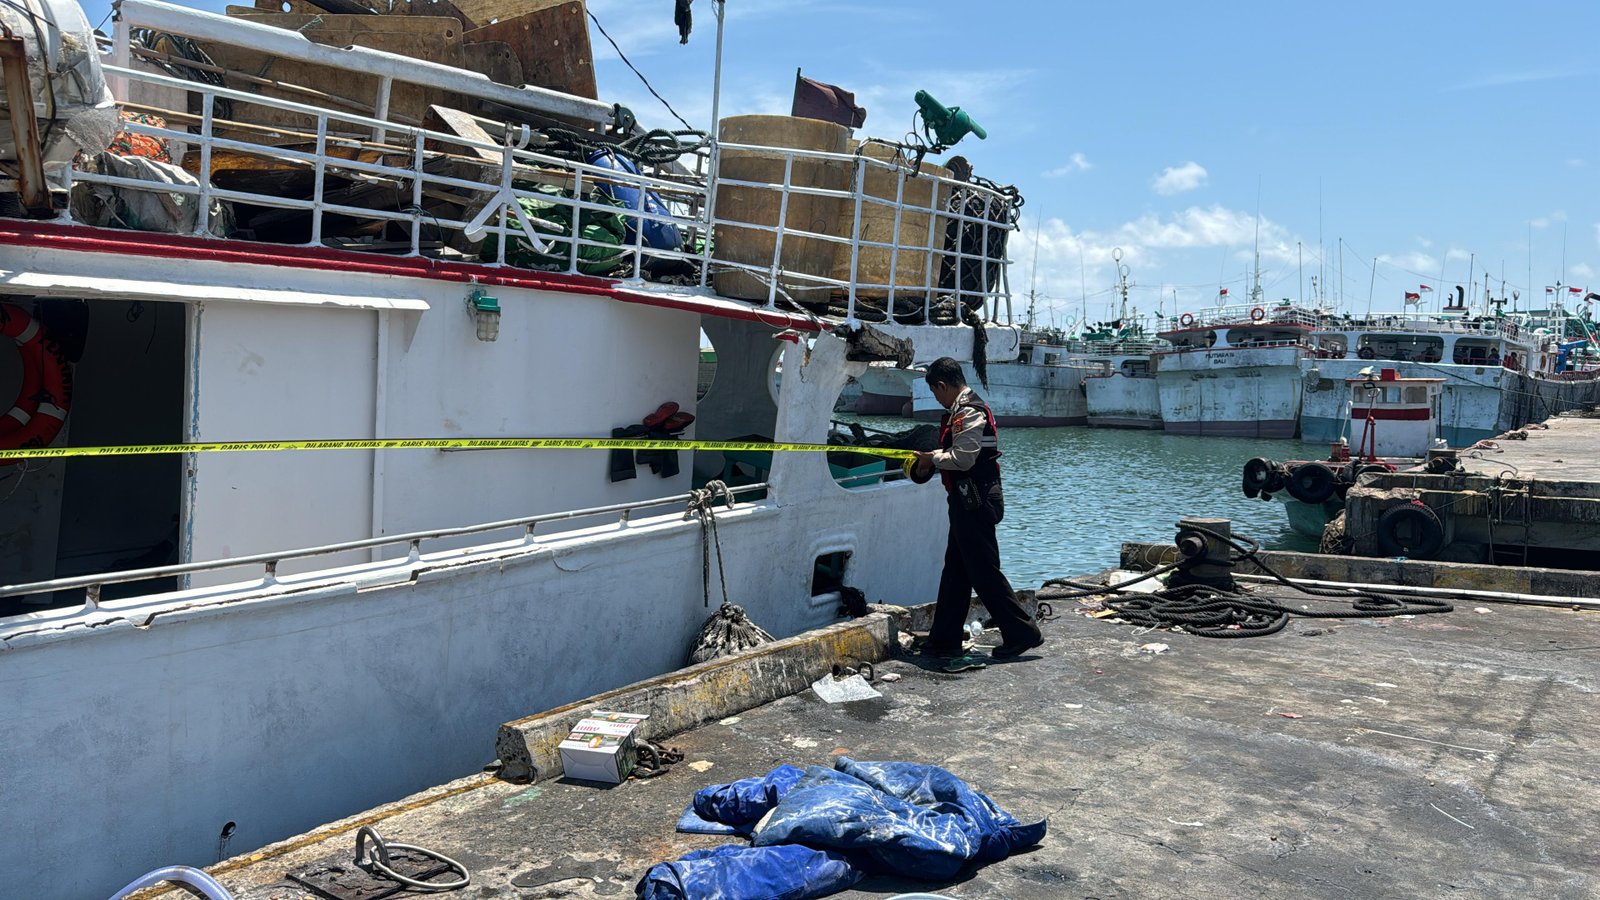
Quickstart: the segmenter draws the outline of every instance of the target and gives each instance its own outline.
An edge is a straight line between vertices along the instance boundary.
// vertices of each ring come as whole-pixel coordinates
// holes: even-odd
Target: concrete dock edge
[[[753,708],[800,691],[841,663],[856,661],[880,662],[892,655],[899,632],[890,614],[874,613],[852,621],[836,624],[770,643],[743,653],[685,668],[501,725],[496,741],[501,779],[524,784],[561,776],[558,745],[582,716],[595,709],[614,709],[648,714],[650,718],[641,733],[646,739],[658,739]]]

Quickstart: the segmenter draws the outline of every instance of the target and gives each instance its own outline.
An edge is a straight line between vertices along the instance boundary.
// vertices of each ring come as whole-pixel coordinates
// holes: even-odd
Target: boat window
[[[1407,386],[1404,390],[1405,402],[1410,403],[1423,403],[1427,401],[1427,388],[1422,385],[1416,385],[1414,386]]]
[[[1361,336],[1358,354],[1361,358],[1398,361],[1439,362],[1443,357],[1444,341],[1441,337],[1401,334],[1370,334]]]
[[[1494,341],[1462,339],[1457,341],[1452,356],[1453,363],[1465,365],[1500,365],[1499,343]]]

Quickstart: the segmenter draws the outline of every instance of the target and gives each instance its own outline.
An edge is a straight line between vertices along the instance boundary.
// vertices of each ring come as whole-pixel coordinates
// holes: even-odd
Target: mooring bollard
[[[1185,562],[1169,580],[1169,584],[1203,584],[1220,588],[1233,588],[1231,552],[1231,520],[1223,518],[1185,517],[1178,522],[1175,542],[1179,555]]]

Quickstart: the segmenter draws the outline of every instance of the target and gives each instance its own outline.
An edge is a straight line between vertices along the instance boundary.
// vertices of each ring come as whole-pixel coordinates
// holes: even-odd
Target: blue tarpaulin
[[[856,863],[876,871],[934,880],[954,877],[966,864],[993,862],[1040,842],[1046,833],[1045,821],[1025,825],[955,776],[935,766],[898,762],[859,762],[839,756],[833,770],[813,766],[787,794],[752,837],[756,847],[796,843],[845,851]]]
[[[726,845],[712,849],[692,851],[677,861],[652,866],[635,888],[638,900],[807,900],[842,891],[854,885],[863,875],[842,854],[796,845],[757,848],[740,845]]]
[[[1046,821],[1025,825],[942,767],[902,762],[859,762],[839,756],[834,768],[781,766],[766,775],[706,788],[698,792],[678,825],[680,830],[706,833],[753,833],[753,847],[733,845],[692,853],[676,863],[661,863],[651,869],[637,887],[640,900],[780,897],[790,900],[823,896],[846,888],[867,871],[931,880],[948,880],[966,867],[995,861],[1040,842],[1046,833]],[[791,881],[797,861],[788,856],[799,848],[827,854],[810,864],[805,883]],[[840,883],[838,865],[850,871],[849,881]]]
[[[727,784],[713,785],[698,791],[680,819],[677,830],[690,833],[748,835],[758,820],[779,803],[782,798],[805,774],[804,770],[791,765],[783,765],[762,776],[747,778]]]

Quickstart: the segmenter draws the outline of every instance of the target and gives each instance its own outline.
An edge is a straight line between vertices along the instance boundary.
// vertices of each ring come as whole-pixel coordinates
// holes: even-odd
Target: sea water
[[[1049,578],[1081,576],[1117,565],[1123,541],[1171,543],[1177,520],[1185,516],[1230,518],[1234,534],[1251,536],[1269,549],[1315,550],[1314,543],[1290,530],[1282,503],[1245,498],[1240,488],[1242,466],[1248,458],[1294,459],[1317,455],[1310,446],[1294,441],[1185,436],[1153,431],[1065,427],[1000,429],[1001,466],[1005,493],[1005,517],[997,529],[1004,570],[1016,588],[1037,587]],[[913,425],[906,419],[841,416],[883,430],[903,430]]]

